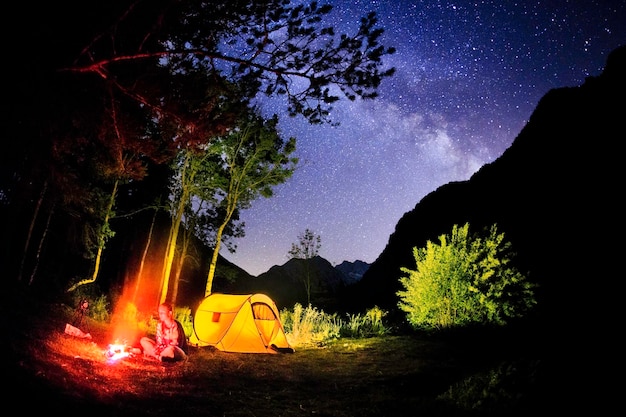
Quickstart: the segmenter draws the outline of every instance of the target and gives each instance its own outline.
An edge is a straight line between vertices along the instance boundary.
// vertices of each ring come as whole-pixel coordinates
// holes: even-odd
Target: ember
[[[115,343],[109,345],[108,349],[106,350],[105,355],[110,362],[114,362],[127,357],[130,356],[129,347],[124,343]]]

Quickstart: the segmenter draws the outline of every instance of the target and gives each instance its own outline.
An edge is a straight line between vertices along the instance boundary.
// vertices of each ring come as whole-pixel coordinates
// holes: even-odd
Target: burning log
[[[109,344],[108,348],[105,352],[106,358],[111,362],[115,362],[121,359],[128,357],[132,355],[132,349],[125,343],[118,342],[111,344]]]

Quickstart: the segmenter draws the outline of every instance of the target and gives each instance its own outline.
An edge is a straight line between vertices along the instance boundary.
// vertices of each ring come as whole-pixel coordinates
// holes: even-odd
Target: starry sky
[[[358,18],[371,10],[377,13],[380,26],[385,29],[383,43],[398,50],[384,62],[396,68],[396,74],[383,82],[377,99],[351,102],[345,99],[333,107],[332,119],[340,123],[339,127],[310,125],[300,118],[281,117],[280,129],[284,137],[296,136],[300,162],[293,176],[285,183],[275,188],[273,197],[255,200],[250,208],[241,212],[247,236],[237,240],[236,254],[221,249],[224,257],[255,276],[289,260],[288,252],[307,227],[321,237],[320,255],[334,265],[347,261],[374,262],[383,250],[399,219],[429,193],[448,182],[466,180],[482,166],[495,160],[508,148],[526,123],[541,98],[551,89],[582,85],[586,77],[600,75],[610,51],[626,43],[626,2],[617,0],[490,1],[383,0],[379,1],[335,0],[331,21],[339,32],[351,32],[358,24]],[[264,104],[267,112],[280,112],[280,104],[268,101]]]

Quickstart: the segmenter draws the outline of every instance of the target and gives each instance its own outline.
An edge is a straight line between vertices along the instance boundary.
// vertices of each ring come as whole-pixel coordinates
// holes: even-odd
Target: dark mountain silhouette
[[[416,268],[411,248],[424,246],[428,240],[437,242],[440,235],[449,234],[454,224],[470,223],[470,231],[478,232],[495,223],[517,253],[516,265],[534,281],[540,284],[538,317],[545,329],[595,327],[614,312],[608,308],[616,306],[608,300],[621,266],[619,249],[624,211],[622,200],[624,177],[621,146],[626,138],[626,45],[612,52],[601,75],[587,78],[582,86],[552,89],[541,100],[526,125],[509,148],[495,161],[484,166],[467,181],[446,184],[426,196],[400,219],[384,250],[359,281],[350,289],[345,301],[352,309],[361,311],[375,305],[389,309],[397,308],[397,292],[400,288],[401,267]]]
[[[279,309],[292,307],[296,302],[307,307],[308,301],[305,281],[309,276],[311,287],[311,304],[320,309],[337,311],[340,307],[338,303],[339,295],[347,285],[355,282],[362,271],[369,265],[359,260],[354,263],[344,261],[339,267],[333,267],[330,262],[319,256],[317,256],[309,260],[299,259],[291,259],[281,266],[274,266],[266,272],[255,277],[237,282],[238,290],[246,292],[262,292],[268,294],[276,303]]]
[[[221,256],[219,256],[212,292],[234,294],[253,293],[260,292],[269,295],[276,303],[279,309],[292,307],[296,302],[307,307],[308,299],[304,282],[307,275],[307,261],[302,259],[291,259],[281,266],[274,265],[267,271],[257,276],[252,276],[244,270]],[[311,304],[328,312],[341,311],[342,307],[339,303],[341,296],[348,286],[358,282],[369,267],[368,263],[358,260],[354,262],[343,261],[340,265],[334,266],[324,258],[318,256],[308,261],[308,271],[311,281]],[[186,291],[181,299],[185,305],[197,306],[204,297],[199,295],[204,294],[206,279],[204,275],[198,274],[196,269],[195,273],[196,279],[191,279],[185,286]],[[206,253],[203,257],[205,264],[197,266],[201,270],[208,270],[209,252],[205,247]]]
[[[363,261],[357,260],[354,262],[344,261],[340,264],[335,267],[336,269],[344,275],[344,282],[348,285],[354,284],[360,280],[371,265]]]

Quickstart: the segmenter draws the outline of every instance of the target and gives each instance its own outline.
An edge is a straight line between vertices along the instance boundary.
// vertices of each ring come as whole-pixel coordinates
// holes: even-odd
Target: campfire
[[[133,355],[132,351],[130,346],[123,342],[116,341],[115,343],[109,344],[108,348],[105,352],[105,355],[109,362],[115,362],[119,360]]]

